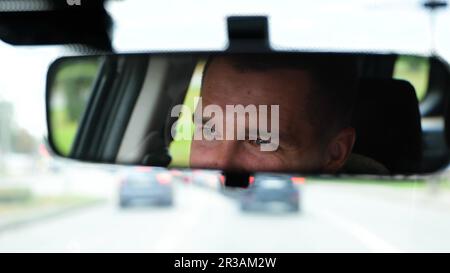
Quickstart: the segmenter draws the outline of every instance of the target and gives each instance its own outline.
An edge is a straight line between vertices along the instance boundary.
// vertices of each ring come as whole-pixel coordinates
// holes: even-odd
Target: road
[[[116,207],[116,202],[112,201],[104,205],[69,213],[61,217],[46,220],[16,229],[0,232],[0,252],[42,251],[83,252],[111,251],[128,252],[299,252],[307,251],[360,252],[446,251],[450,251],[450,206],[445,196],[430,196],[426,188],[412,187],[407,188],[386,186],[325,183],[308,183],[301,188],[303,204],[303,212],[292,214],[269,214],[255,213],[251,214],[240,212],[237,201],[216,191],[195,186],[179,185],[175,188],[176,202],[173,208],[150,208],[140,207],[123,210]]]

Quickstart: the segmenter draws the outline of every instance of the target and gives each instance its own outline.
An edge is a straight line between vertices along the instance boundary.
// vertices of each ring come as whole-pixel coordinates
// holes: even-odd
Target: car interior
[[[0,204],[0,252],[100,253],[104,252],[159,253],[154,261],[146,257],[146,266],[180,272],[215,271],[287,271],[304,266],[293,253],[369,253],[450,252],[450,34],[450,0],[390,1],[245,1],[19,0],[0,0]],[[275,144],[277,148],[266,151],[261,148]]]

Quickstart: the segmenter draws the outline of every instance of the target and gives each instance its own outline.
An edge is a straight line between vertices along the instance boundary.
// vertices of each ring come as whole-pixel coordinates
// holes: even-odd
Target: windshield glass
[[[435,59],[430,52],[429,17],[417,6],[405,8],[409,1],[396,1],[392,6],[368,1],[324,5],[292,2],[293,9],[263,1],[257,5],[233,1],[227,9],[202,1],[195,3],[179,2],[176,10],[141,1],[110,1],[108,10],[116,19],[112,39],[117,52],[138,52],[152,50],[213,48],[217,50],[225,43],[222,18],[225,13],[262,12],[271,9],[274,48],[296,47],[320,57],[312,62],[300,51],[284,53],[278,56],[256,55],[251,56],[210,53],[95,54],[58,46],[13,46],[0,41],[0,252],[397,252],[450,251],[450,194],[447,101],[449,91],[443,83],[448,78],[449,42],[448,33],[449,11],[436,15],[436,52],[444,59]],[[226,122],[227,105],[236,111],[243,110],[242,139],[238,139],[238,115]],[[251,105],[256,107],[256,130],[251,130]],[[228,124],[234,125],[233,139],[226,140]],[[365,96],[336,96],[361,91]],[[331,97],[326,91],[330,87],[340,92]],[[261,112],[267,119],[260,127]],[[302,62],[288,63],[297,57]],[[222,119],[210,120],[222,113]],[[196,131],[202,138],[194,139]]]

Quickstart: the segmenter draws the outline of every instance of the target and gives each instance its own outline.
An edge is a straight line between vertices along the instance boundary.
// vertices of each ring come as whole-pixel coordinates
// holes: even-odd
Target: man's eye
[[[204,125],[203,128],[203,129],[205,132],[209,132],[213,134],[217,132],[216,131],[215,126],[208,126]]]
[[[208,138],[213,138],[218,136],[218,132],[216,130],[215,126],[210,127],[212,126],[203,125],[203,132],[205,137]]]

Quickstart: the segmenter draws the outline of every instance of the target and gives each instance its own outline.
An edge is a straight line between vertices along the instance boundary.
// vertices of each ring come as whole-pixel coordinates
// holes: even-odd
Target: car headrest
[[[422,139],[421,120],[417,97],[413,86],[407,81],[391,79],[361,79],[358,89],[358,93],[352,118],[352,125],[356,131],[356,139],[353,152],[370,157],[385,165],[393,175],[397,173],[402,174],[415,173],[419,172],[422,156]]]

